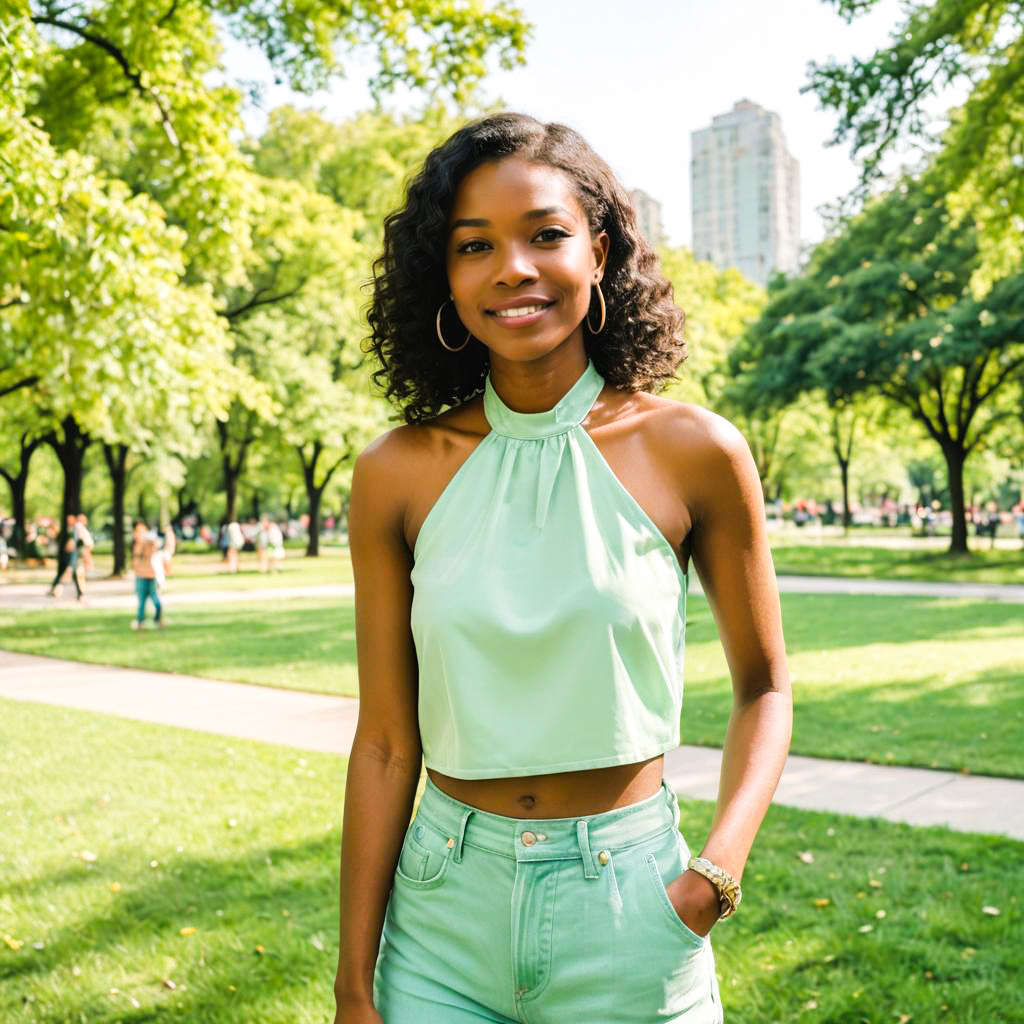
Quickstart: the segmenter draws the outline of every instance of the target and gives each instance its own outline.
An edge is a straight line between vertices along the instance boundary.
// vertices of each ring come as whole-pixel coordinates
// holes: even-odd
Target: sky
[[[545,121],[559,121],[575,127],[610,164],[627,188],[640,188],[662,203],[664,229],[671,245],[690,244],[690,133],[703,127],[745,98],[781,115],[784,135],[801,169],[801,238],[810,245],[824,237],[824,226],[817,210],[852,189],[858,177],[847,143],[828,147],[837,115],[820,109],[816,95],[802,92],[809,62],[871,55],[902,23],[900,0],[880,0],[871,12],[847,25],[824,0],[548,0],[518,0],[535,29],[526,65],[509,72],[495,71],[484,86],[488,96]],[[284,103],[319,109],[338,120],[372,105],[365,87],[365,65],[350,63],[347,76],[326,92],[308,97],[274,85],[263,57],[232,42],[225,53],[229,76],[257,80],[264,84],[263,110],[251,106],[246,115],[247,129],[259,133],[267,110]]]

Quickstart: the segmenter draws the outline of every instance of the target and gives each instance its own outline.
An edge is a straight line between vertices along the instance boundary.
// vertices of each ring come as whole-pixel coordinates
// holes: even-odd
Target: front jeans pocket
[[[454,844],[452,839],[425,823],[414,821],[407,831],[396,868],[396,878],[408,887],[420,889],[431,889],[441,885],[448,870]]]
[[[668,877],[664,876],[654,853],[648,853],[645,858],[652,890],[663,914],[676,932],[682,936],[689,944],[699,950],[706,944],[707,938],[693,931],[680,917],[670,899],[666,885],[685,870],[685,863],[682,858],[673,857],[668,862]],[[676,840],[677,848],[681,850],[682,844]]]

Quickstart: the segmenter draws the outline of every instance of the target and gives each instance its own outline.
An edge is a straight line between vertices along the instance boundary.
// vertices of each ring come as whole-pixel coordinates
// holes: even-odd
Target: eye
[[[473,239],[458,244],[456,250],[459,253],[476,253],[486,251],[488,244],[480,239]]]
[[[569,233],[563,229],[558,227],[548,227],[541,230],[535,237],[535,241],[551,243],[570,236]]]

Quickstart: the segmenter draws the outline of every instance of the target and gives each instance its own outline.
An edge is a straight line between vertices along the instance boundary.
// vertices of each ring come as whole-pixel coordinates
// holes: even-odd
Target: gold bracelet
[[[700,874],[713,884],[719,894],[720,912],[720,920],[728,917],[734,913],[741,901],[742,896],[740,884],[727,872],[704,857],[691,857],[687,865],[688,868]]]

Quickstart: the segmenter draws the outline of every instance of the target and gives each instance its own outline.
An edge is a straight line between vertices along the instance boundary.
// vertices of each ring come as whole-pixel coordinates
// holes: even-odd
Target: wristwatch
[[[728,917],[734,913],[741,901],[742,896],[740,884],[727,872],[704,857],[691,857],[687,865],[688,869],[695,871],[710,881],[715,887],[719,895],[720,911],[720,920]]]

